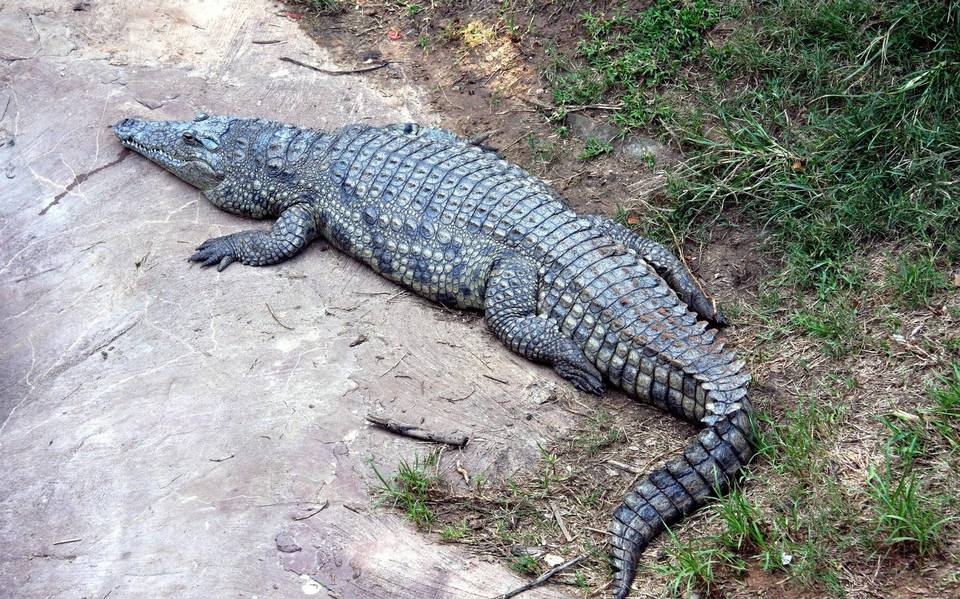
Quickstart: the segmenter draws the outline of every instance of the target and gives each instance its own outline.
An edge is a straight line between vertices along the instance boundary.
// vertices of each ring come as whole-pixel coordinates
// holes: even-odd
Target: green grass
[[[695,0],[686,4],[670,0],[659,0],[638,14],[609,16],[586,13],[581,16],[584,34],[577,47],[577,55],[585,64],[579,67],[561,59],[548,74],[555,102],[559,105],[592,104],[603,100],[610,95],[616,95],[625,108],[617,114],[616,121],[627,126],[644,126],[651,121],[656,110],[655,102],[649,102],[645,92],[669,79],[684,66],[700,58],[704,33],[717,23],[720,15],[716,5],[708,0]]]
[[[819,465],[822,461],[825,452],[824,441],[834,434],[837,426],[842,422],[845,411],[843,407],[821,402],[812,397],[804,397],[797,408],[788,412],[776,422],[765,415],[758,418],[765,426],[759,427],[756,441],[757,451],[779,474],[791,475],[799,479],[806,479],[817,474]]]
[[[911,465],[904,470],[894,467],[889,459],[882,470],[871,468],[868,477],[869,494],[874,501],[873,508],[876,514],[875,523],[875,533],[882,544],[891,546],[904,544],[912,546],[919,555],[924,556],[943,543],[946,524],[955,518],[942,515],[935,501],[925,495],[916,472]]]
[[[534,557],[527,555],[517,556],[510,564],[511,569],[522,575],[529,576],[534,576],[540,573],[541,569],[540,564]]]
[[[953,362],[945,375],[939,376],[928,387],[926,404],[920,406],[917,413],[898,411],[881,420],[890,433],[886,444],[883,464],[879,467],[871,467],[866,481],[874,515],[874,540],[882,546],[908,547],[921,556],[928,555],[940,547],[948,536],[947,526],[957,520],[956,505],[951,508],[953,490],[943,488],[943,482],[931,482],[932,469],[925,464],[939,462],[952,471],[956,471],[956,464],[951,462],[951,453],[957,449],[960,436],[960,362]]]
[[[435,517],[433,511],[428,507],[427,503],[429,492],[438,479],[427,470],[436,465],[437,454],[431,454],[424,458],[416,456],[412,464],[405,460],[401,460],[395,473],[388,477],[383,475],[375,465],[371,465],[380,485],[374,489],[382,498],[390,502],[394,508],[401,509],[413,523],[422,528],[428,528],[434,523]]]
[[[828,293],[851,286],[847,278],[851,260],[876,239],[893,239],[925,247],[932,258],[954,260],[960,251],[960,188],[960,34],[957,4],[926,0],[774,0],[762,3],[733,0],[659,0],[638,14],[583,14],[583,34],[574,56],[560,57],[546,75],[559,106],[615,101],[622,105],[613,120],[625,128],[647,128],[684,148],[686,158],[671,177],[671,225],[682,234],[733,211],[774,233],[770,244],[783,259],[790,281]],[[907,301],[924,301],[923,283],[918,295],[908,290]],[[917,280],[935,280],[927,270]],[[730,28],[716,29],[721,21],[735,24]]]
[[[948,374],[939,378],[938,383],[931,388],[930,393],[933,403],[931,414],[932,426],[952,450],[960,449],[960,362],[955,361],[951,365]]]
[[[716,578],[718,566],[731,566],[740,569],[740,562],[722,546],[708,540],[704,541],[681,542],[672,531],[668,530],[669,542],[666,548],[667,559],[652,566],[653,571],[667,578],[666,591],[672,596],[688,596],[698,591],[704,591],[708,596]]]
[[[802,331],[821,341],[825,352],[835,357],[840,357],[850,352],[858,346],[861,337],[858,327],[858,311],[846,295],[836,295],[828,301],[819,302],[796,311],[792,316],[792,323]]]
[[[950,285],[945,274],[937,268],[935,256],[927,253],[921,253],[917,255],[901,255],[897,260],[894,268],[887,275],[887,287],[891,289],[900,302],[910,308],[917,308],[930,305],[936,298],[939,293],[950,289]]]
[[[468,527],[465,520],[464,520],[453,524],[452,524],[443,528],[440,533],[441,540],[448,542],[456,542],[465,538],[469,531]]]
[[[584,149],[579,155],[579,159],[585,161],[607,154],[613,151],[613,147],[612,143],[595,138],[589,138],[586,142]]]

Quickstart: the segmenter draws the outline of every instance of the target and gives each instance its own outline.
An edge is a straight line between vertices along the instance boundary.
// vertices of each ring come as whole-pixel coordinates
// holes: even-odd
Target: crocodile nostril
[[[119,135],[128,135],[132,134],[137,122],[135,119],[130,118],[126,118],[114,125],[114,131]]]

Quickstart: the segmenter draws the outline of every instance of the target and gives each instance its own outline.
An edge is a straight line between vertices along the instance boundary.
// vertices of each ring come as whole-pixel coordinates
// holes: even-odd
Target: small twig
[[[567,113],[591,109],[604,110],[618,111],[623,108],[622,104],[589,104],[587,105],[577,105],[565,106],[564,109]]]
[[[643,471],[641,471],[635,467],[622,462],[616,460],[610,459],[606,462],[615,467],[632,474],[639,474]]]
[[[508,381],[483,373],[482,372],[481,376],[505,385],[508,385],[509,383]]]
[[[297,517],[293,517],[292,520],[296,521],[300,521],[305,520],[314,516],[324,510],[329,504],[329,500],[325,500],[322,505],[305,515]]]
[[[508,599],[527,591],[542,585],[554,576],[563,571],[578,564],[587,558],[587,555],[581,555],[549,570],[535,580],[531,581],[516,589],[500,595],[495,599]]]
[[[384,375],[385,376],[395,369],[407,356],[409,354],[405,352],[390,368],[380,375],[381,379]]]
[[[84,539],[80,538],[72,538],[74,539],[60,540],[62,541],[53,542],[52,545],[60,545],[73,543],[82,541]]]
[[[389,62],[346,70],[334,70],[326,69],[309,64],[287,56],[280,56],[279,60],[290,63],[325,74],[332,75],[342,75],[362,73],[373,71],[387,66]]]
[[[279,43],[283,43],[283,40],[277,39],[261,39],[259,40],[251,40],[251,44],[266,45],[275,44]]]
[[[401,423],[388,418],[377,416],[372,414],[368,414],[365,419],[372,424],[379,426],[397,434],[425,441],[444,444],[459,448],[464,447],[470,439],[467,436],[457,432],[451,433],[438,433],[426,430],[414,425]]]
[[[265,303],[265,305],[273,319],[282,327],[288,330],[294,330],[294,328],[289,326],[285,324],[278,318],[269,304],[270,303]]]
[[[235,457],[234,453],[229,455],[228,456],[221,458],[208,458],[208,461],[214,462],[218,463],[226,461]]]
[[[564,521],[556,504],[552,500],[549,503],[555,519],[565,538],[568,543],[573,541],[573,538],[565,525]]]
[[[469,393],[463,396],[458,398],[440,397],[440,399],[443,399],[451,403],[457,403],[464,400],[468,399],[470,397],[476,392],[477,388],[475,386]]]

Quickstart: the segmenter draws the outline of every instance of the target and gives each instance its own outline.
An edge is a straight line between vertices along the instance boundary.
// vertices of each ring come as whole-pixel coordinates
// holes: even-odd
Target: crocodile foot
[[[189,261],[200,262],[202,267],[206,267],[217,265],[217,270],[222,271],[233,262],[239,259],[237,249],[233,241],[233,235],[224,236],[208,239],[199,246],[196,253],[189,257]]]
[[[569,381],[577,388],[583,391],[598,395],[602,394],[604,390],[603,380],[600,372],[582,356],[578,356],[573,359],[562,359],[557,361],[554,365],[554,370],[561,376]]]

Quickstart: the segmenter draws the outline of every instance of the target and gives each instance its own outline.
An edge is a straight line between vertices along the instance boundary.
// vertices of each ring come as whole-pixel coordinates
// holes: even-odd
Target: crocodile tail
[[[749,400],[743,396],[734,412],[709,416],[703,420],[710,423],[682,453],[651,473],[627,494],[622,505],[616,509],[609,529],[614,579],[614,598],[621,599],[627,596],[637,571],[638,559],[649,543],[668,526],[678,521],[704,504],[708,498],[719,492],[724,492],[737,472],[747,464],[753,453]]]

